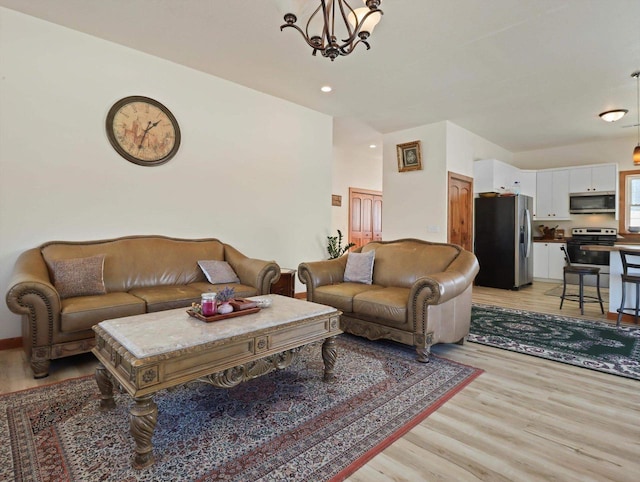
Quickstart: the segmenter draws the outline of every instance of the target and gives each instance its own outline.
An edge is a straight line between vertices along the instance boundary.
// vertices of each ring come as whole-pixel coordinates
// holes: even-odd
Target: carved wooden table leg
[[[136,469],[141,469],[152,465],[154,461],[152,442],[152,438],[157,420],[158,409],[155,403],[152,399],[152,394],[144,397],[134,398],[135,402],[130,411],[130,432],[135,441],[135,455],[131,465]]]
[[[323,381],[328,382],[335,381],[334,368],[335,362],[337,358],[337,351],[335,343],[335,336],[333,336],[325,339],[322,346],[322,356],[324,363],[324,374]]]
[[[95,376],[96,382],[101,393],[100,408],[102,410],[107,410],[115,408],[115,402],[113,398],[113,385],[110,374],[106,368],[101,363],[96,367]]]

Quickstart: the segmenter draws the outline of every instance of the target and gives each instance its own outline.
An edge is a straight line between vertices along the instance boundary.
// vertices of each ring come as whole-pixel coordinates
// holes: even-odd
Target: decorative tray
[[[261,308],[254,302],[246,299],[238,298],[230,302],[234,309],[234,311],[226,314],[217,314],[210,316],[205,316],[197,312],[192,309],[188,309],[187,312],[190,316],[206,322],[212,322],[249,314],[259,312]]]

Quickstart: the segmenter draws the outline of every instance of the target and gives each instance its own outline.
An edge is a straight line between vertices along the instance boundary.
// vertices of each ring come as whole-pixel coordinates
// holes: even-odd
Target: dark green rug
[[[472,308],[471,331],[468,341],[535,356],[621,376],[640,380],[640,328],[624,325],[618,328],[608,323],[540,313],[474,304]]]

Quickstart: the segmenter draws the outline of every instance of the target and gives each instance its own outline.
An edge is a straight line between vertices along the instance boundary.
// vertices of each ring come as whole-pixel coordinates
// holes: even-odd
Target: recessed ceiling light
[[[615,109],[598,114],[600,118],[607,122],[614,122],[620,119],[629,112],[625,109]]]
[[[371,144],[370,143],[369,148],[373,149],[377,147],[375,144]]]
[[[322,86],[320,90],[323,92],[327,93],[332,91],[332,87],[327,85],[323,86]]]

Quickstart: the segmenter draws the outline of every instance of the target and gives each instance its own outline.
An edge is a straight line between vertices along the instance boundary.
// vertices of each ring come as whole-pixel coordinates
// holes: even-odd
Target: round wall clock
[[[146,166],[153,166],[165,163],[175,155],[180,145],[180,131],[177,121],[171,112],[161,103],[151,98],[140,96],[131,96],[122,99],[115,103],[109,111],[106,120],[106,130],[109,141],[116,151],[127,160],[136,164]]]

